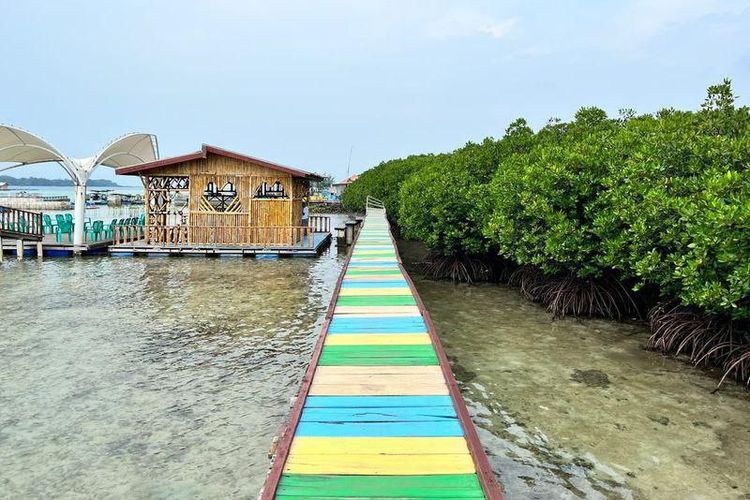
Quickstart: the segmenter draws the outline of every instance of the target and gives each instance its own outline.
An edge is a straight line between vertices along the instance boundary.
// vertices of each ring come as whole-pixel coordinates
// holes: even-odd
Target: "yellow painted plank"
[[[344,296],[411,296],[412,294],[411,290],[407,287],[403,287],[399,288],[342,288],[339,295]]]
[[[342,386],[363,385],[396,386],[395,385],[401,384],[405,387],[433,385],[438,385],[444,383],[444,379],[442,373],[432,374],[418,374],[408,375],[408,381],[403,374],[379,373],[371,373],[369,374],[317,374],[313,381],[313,384],[322,385],[338,385]]]
[[[422,316],[418,313],[409,312],[397,313],[384,313],[359,313],[357,314],[347,313],[341,316],[349,318],[377,318],[394,316],[405,317],[418,317]],[[335,313],[334,316],[338,316],[340,315]],[[350,305],[345,307],[351,307]]]
[[[385,316],[391,316],[399,314],[404,314],[419,315],[419,310],[417,306],[337,306],[334,311],[335,314],[382,314]]]
[[[389,455],[407,454],[412,455],[463,454],[470,454],[464,437],[318,437],[298,436],[293,440],[290,455],[315,455],[360,454]]]
[[[334,334],[328,335],[325,341],[326,345],[408,345],[431,344],[430,336],[425,333],[421,334],[416,334]]]
[[[396,382],[388,384],[365,383],[344,385],[336,384],[322,384],[313,380],[309,395],[349,395],[353,396],[360,395],[366,396],[389,395],[449,395],[448,389],[446,383],[420,384],[405,384],[401,382]]]
[[[476,472],[471,456],[465,453],[453,454],[423,455],[419,454],[407,455],[348,454],[334,455],[290,455],[284,469],[286,473],[309,474],[366,475],[419,475],[442,474],[462,474]]]
[[[399,272],[392,273],[381,275],[351,275],[347,274],[345,277],[345,281],[389,281],[403,278],[403,275]]]

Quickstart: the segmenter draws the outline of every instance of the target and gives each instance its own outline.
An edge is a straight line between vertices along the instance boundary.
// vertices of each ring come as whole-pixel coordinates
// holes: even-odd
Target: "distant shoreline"
[[[72,179],[53,179],[30,177],[17,178],[12,176],[0,175],[0,183],[7,183],[9,187],[71,187],[74,185]],[[88,187],[130,187],[120,185],[112,181],[104,179],[90,180],[87,184]]]

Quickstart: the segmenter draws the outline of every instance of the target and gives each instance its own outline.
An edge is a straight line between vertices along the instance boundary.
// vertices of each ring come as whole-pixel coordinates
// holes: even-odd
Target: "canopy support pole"
[[[75,186],[74,224],[74,232],[73,236],[74,250],[75,253],[81,253],[84,249],[84,233],[86,198],[86,182],[77,182]]]

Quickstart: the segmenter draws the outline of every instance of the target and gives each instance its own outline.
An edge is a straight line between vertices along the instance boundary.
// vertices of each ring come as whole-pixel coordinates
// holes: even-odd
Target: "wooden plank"
[[[425,333],[419,333],[417,334],[335,334],[327,336],[326,345],[384,345],[388,344],[399,345],[409,345],[432,344],[429,336]]]
[[[348,476],[299,474],[284,474],[279,487],[277,498],[313,499],[321,496],[329,498],[355,497],[372,498],[375,494],[379,498],[426,498],[437,499],[456,498],[473,499],[484,498],[476,474],[426,475],[398,476],[370,476],[356,475]]]
[[[379,260],[374,261],[351,261],[349,266],[350,272],[369,270],[376,270],[391,269],[397,272],[398,268],[398,264],[395,261],[391,262]]]
[[[458,437],[463,436],[463,430],[458,420],[449,421],[394,423],[385,422],[369,423],[332,423],[302,422],[298,424],[296,436],[359,437]],[[369,474],[363,470],[360,474]],[[421,472],[411,472],[416,475]],[[442,473],[437,470],[433,473]],[[458,471],[444,472],[449,473]],[[309,473],[317,473],[313,471]]]
[[[365,281],[369,282],[376,281],[391,281],[396,280],[403,279],[403,276],[399,273],[389,273],[391,274],[377,275],[346,275],[346,282],[354,282]]]
[[[413,295],[409,294],[408,295],[386,296],[377,295],[365,296],[339,296],[337,303],[338,306],[407,306],[417,305]]]
[[[405,280],[401,279],[402,280],[360,280],[356,281],[346,280],[342,283],[342,289],[357,288],[366,288],[370,287],[387,288],[398,288],[409,287]]]
[[[385,363],[399,366],[422,365],[437,365],[437,359],[433,356],[418,356],[394,355],[386,358],[374,359],[363,357],[354,357],[325,355],[321,357],[321,365],[326,366],[331,366],[354,365],[364,366],[381,365]],[[377,392],[380,394],[393,394],[390,392]],[[334,347],[350,347],[348,346],[331,346]],[[413,391],[409,393],[415,394]],[[401,394],[397,392],[394,394]]]
[[[411,291],[407,288],[384,287],[382,288],[354,288],[342,289],[338,297],[359,296],[405,296],[412,297]]]
[[[396,396],[401,395],[405,396],[412,395],[447,395],[448,391],[447,387],[444,383],[436,384],[422,384],[406,385],[401,383],[383,384],[369,383],[342,385],[324,385],[313,381],[310,390],[310,395],[331,396]],[[424,362],[411,359],[399,359],[399,364],[424,364]],[[366,365],[367,361],[360,363]]]
[[[438,375],[442,376],[442,371],[439,366],[396,366],[382,365],[380,366],[321,366],[316,369],[315,376],[320,375],[326,376],[337,375],[356,375],[379,374],[398,374],[407,377],[414,375]]]
[[[458,474],[471,473],[475,471],[470,454],[412,455],[355,455],[351,454],[343,455],[290,455],[284,470],[285,473],[308,474],[367,475],[418,475],[441,474]]]
[[[381,314],[384,316],[395,314],[419,315],[419,310],[416,305],[412,306],[359,306],[339,305],[338,304],[334,310],[334,314],[351,314],[355,315],[360,314]]]
[[[457,420],[457,416],[451,405],[441,407],[421,407],[417,409],[403,407],[388,409],[379,408],[373,409],[304,409],[301,422],[342,423],[358,422],[362,423],[379,422],[437,422],[453,420]]]
[[[344,386],[371,385],[396,386],[401,384],[405,387],[428,386],[438,386],[444,383],[443,374],[418,374],[410,375],[408,380],[404,380],[404,374],[383,373],[357,374],[331,374],[319,373],[315,377],[312,385],[327,386],[335,385]]]
[[[320,358],[320,366],[358,365],[363,366],[386,365],[437,365],[437,359],[432,345],[398,345],[350,346],[332,345],[325,346]]]
[[[469,453],[466,441],[461,437],[379,437],[375,438],[365,437],[332,438],[328,437],[309,437],[299,436],[294,442],[291,449],[291,453],[306,455],[349,454],[410,454],[414,455],[433,454],[456,454]]]
[[[368,333],[421,333],[427,331],[427,327],[421,316],[389,317],[381,317],[374,321],[364,318],[356,316],[349,317],[345,316],[334,316],[329,327],[329,333],[353,333],[357,332]]]
[[[360,276],[394,275],[399,277],[403,275],[401,273],[397,268],[375,269],[368,270],[366,269],[353,269],[347,271],[345,277]]]
[[[417,407],[418,406],[443,406],[452,403],[450,396],[400,396],[392,395],[390,396],[358,396],[354,397],[348,396],[310,396],[305,403],[305,408],[349,408],[353,407],[360,408],[389,408],[399,406]]]

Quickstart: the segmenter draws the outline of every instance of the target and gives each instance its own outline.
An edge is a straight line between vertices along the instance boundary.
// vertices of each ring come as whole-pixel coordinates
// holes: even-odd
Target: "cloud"
[[[488,36],[494,39],[502,39],[512,32],[518,23],[517,18],[496,19],[491,16],[476,11],[465,9],[452,10],[429,23],[426,33],[431,37],[439,39],[474,37],[481,36]]]
[[[630,44],[642,44],[670,30],[699,21],[710,16],[721,16],[736,15],[744,11],[743,3],[733,0],[637,0],[628,7],[620,19],[618,29],[620,41]]]

